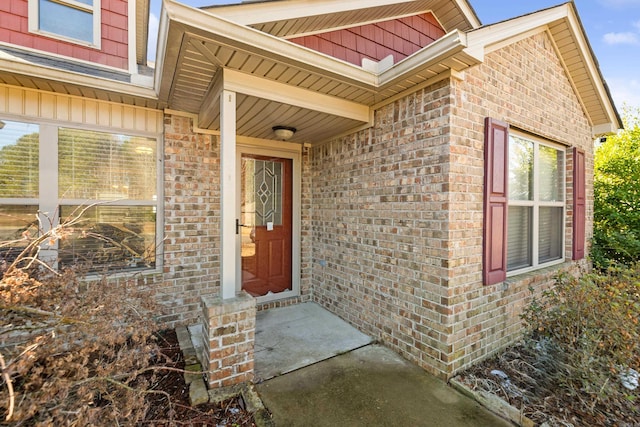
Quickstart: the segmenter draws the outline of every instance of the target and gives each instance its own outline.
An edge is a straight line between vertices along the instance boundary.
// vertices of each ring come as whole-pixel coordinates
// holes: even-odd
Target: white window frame
[[[566,200],[567,194],[566,190],[567,160],[566,147],[528,134],[520,133],[511,129],[509,137],[514,136],[532,142],[534,147],[533,200],[514,200],[508,199],[507,204],[507,209],[512,206],[532,207],[532,219],[531,266],[524,267],[519,269],[507,271],[507,277],[510,277],[565,262],[566,232],[566,225],[567,215]],[[561,181],[562,183],[562,200],[556,201],[543,201],[539,200],[539,183],[540,177],[538,172],[539,166],[539,146],[545,146],[557,150],[559,154],[563,156],[563,165]],[[557,207],[562,208],[560,259],[539,263],[539,211],[541,207]],[[509,248],[507,244],[507,257],[509,252]]]
[[[42,30],[39,28],[40,4],[40,0],[29,0],[28,7],[28,18],[29,32],[43,35],[48,37],[70,42],[77,44],[99,49],[101,48],[101,0],[93,0],[93,7],[75,0],[51,0],[56,3],[70,8],[80,10],[92,14],[93,20],[93,38],[92,42],[72,38],[62,35]]]
[[[69,123],[26,120],[22,118],[0,117],[0,120],[29,123],[39,125],[39,198],[0,198],[0,205],[33,205],[38,207],[44,233],[58,225],[60,220],[59,215],[61,206],[84,205],[99,201],[58,198],[58,141],[59,129],[66,128],[152,138],[156,140],[156,152],[155,161],[158,166],[156,170],[156,198],[154,202],[134,200],[119,200],[113,204],[106,201],[101,205],[108,206],[156,206],[155,238],[156,242],[155,261],[155,266],[147,269],[115,270],[110,274],[117,276],[135,273],[154,274],[161,272],[163,267],[163,260],[161,246],[164,233],[163,187],[162,180],[163,175],[162,160],[162,136],[157,134],[136,132],[122,129],[81,126],[75,126]],[[51,245],[43,244],[39,258],[48,263],[55,269],[59,268],[56,261],[58,253],[58,239]],[[90,277],[99,273],[90,273]]]

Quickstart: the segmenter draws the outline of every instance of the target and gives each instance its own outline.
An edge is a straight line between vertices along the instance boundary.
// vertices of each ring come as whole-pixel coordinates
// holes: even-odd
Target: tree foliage
[[[606,142],[596,148],[594,171],[594,234],[592,256],[595,267],[602,269],[615,264],[630,265],[640,257],[640,109],[625,108],[623,120],[626,128],[614,136],[607,137]]]

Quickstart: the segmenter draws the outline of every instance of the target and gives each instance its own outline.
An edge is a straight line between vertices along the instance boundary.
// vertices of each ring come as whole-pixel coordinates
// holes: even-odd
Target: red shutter
[[[573,260],[578,260],[584,258],[585,254],[585,216],[586,198],[585,175],[585,152],[574,147],[573,152],[573,256]]]
[[[483,251],[483,283],[488,286],[506,280],[507,260],[507,211],[508,189],[508,124],[491,118],[485,118],[485,168],[484,191],[484,228]]]

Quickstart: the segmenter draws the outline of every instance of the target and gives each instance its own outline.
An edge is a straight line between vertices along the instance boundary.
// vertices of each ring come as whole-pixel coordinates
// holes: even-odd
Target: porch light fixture
[[[274,126],[272,129],[277,139],[284,141],[286,141],[290,139],[295,133],[297,129],[293,127],[283,126]]]

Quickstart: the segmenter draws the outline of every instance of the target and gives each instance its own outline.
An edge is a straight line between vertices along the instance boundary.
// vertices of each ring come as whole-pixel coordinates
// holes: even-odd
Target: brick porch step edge
[[[486,408],[496,414],[522,427],[535,427],[535,423],[530,419],[525,416],[519,410],[495,395],[482,391],[474,391],[465,384],[453,378],[448,381],[452,387],[467,396],[473,399]]]
[[[254,420],[258,427],[273,427],[274,425],[270,414],[264,406],[252,383],[221,388],[213,390],[208,390],[204,379],[202,367],[198,359],[188,328],[185,326],[178,326],[175,330],[185,361],[185,374],[184,372],[185,383],[189,385],[189,399],[192,406],[210,402],[214,403],[218,403],[233,397],[241,395],[245,403],[247,411],[253,414]]]

